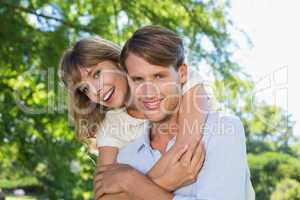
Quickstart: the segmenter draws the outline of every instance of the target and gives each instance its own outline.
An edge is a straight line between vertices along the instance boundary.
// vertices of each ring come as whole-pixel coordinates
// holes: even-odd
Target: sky
[[[300,0],[294,0],[231,0],[231,7],[229,10],[229,14],[234,23],[234,29],[230,31],[234,40],[238,42],[239,48],[234,53],[234,58],[238,61],[245,71],[251,75],[257,87],[257,99],[265,101],[270,104],[280,106],[292,114],[293,118],[296,122],[294,129],[294,134],[300,137],[300,109],[298,105],[300,102],[300,71],[300,53],[299,49],[300,41],[300,11]]]

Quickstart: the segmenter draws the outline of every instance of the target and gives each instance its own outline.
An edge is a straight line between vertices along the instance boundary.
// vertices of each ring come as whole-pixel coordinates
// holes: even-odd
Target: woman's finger
[[[198,145],[200,146],[196,149],[198,149],[193,158],[191,166],[193,170],[195,170],[199,171],[201,169],[205,159],[205,148],[203,143],[202,142]]]
[[[102,181],[100,181],[94,184],[94,191],[95,193],[102,188]]]
[[[182,156],[181,161],[182,162],[186,164],[190,164],[191,162],[192,157],[195,150],[195,148],[197,148],[199,141],[195,141],[197,142],[193,142],[188,148],[187,152]]]
[[[101,193],[102,189],[101,190],[102,186],[102,181],[101,180],[99,181],[94,181],[94,185],[93,190],[94,190],[95,200],[99,199],[100,197],[100,195],[102,192]]]
[[[103,166],[97,166],[96,169],[96,174],[106,171],[108,168],[106,165],[101,165]]]
[[[172,158],[172,161],[173,163],[176,162],[181,159],[181,158],[187,150],[188,148],[188,146],[186,145],[181,147],[176,147],[179,149],[177,150],[176,150],[175,154]]]
[[[103,188],[102,187],[98,189],[95,191],[95,200],[100,200],[101,197],[105,194]]]
[[[95,175],[94,179],[94,183],[98,182],[103,180],[103,174],[98,174],[96,175]]]

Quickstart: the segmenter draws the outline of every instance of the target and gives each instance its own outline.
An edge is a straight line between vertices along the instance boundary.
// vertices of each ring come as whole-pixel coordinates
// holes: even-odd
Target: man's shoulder
[[[244,151],[246,147],[246,139],[243,125],[239,117],[233,114],[222,112],[215,112],[209,114],[207,122],[205,128],[204,132],[204,136],[205,144],[207,149],[212,152],[219,151],[226,151],[230,152],[238,149]]]
[[[208,135],[231,135],[235,133],[236,132],[244,131],[242,123],[239,117],[233,114],[224,112],[216,111],[209,113],[208,116],[207,121],[204,128],[204,133]]]
[[[230,123],[241,123],[241,122],[240,118],[236,115],[232,113],[220,111],[213,111],[209,113],[208,114],[208,121],[221,121],[226,122],[226,121]]]

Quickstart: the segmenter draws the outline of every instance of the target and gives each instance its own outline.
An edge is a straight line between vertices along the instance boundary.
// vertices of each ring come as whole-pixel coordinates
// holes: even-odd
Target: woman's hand
[[[205,153],[204,146],[202,142],[197,141],[192,143],[189,147],[186,146],[182,148],[177,147],[173,149],[166,154],[166,158],[162,157],[162,158],[157,164],[161,161],[162,169],[164,170],[158,171],[159,166],[154,166],[157,174],[156,177],[152,171],[149,175],[154,182],[165,189],[169,191],[173,191],[181,187],[192,183],[196,181],[199,172],[203,165],[205,158]]]
[[[157,178],[163,175],[166,171],[170,165],[170,164],[176,155],[181,154],[182,154],[187,150],[187,146],[180,146],[180,147],[175,144],[171,149],[170,147],[169,151],[164,154],[163,155],[155,164],[146,175],[152,179],[153,179]]]
[[[94,177],[94,185],[95,199],[100,199],[103,195],[108,194],[116,194],[121,193],[125,191],[125,188],[128,183],[137,173],[137,171],[128,165],[124,164],[113,164],[111,165],[105,165],[97,166],[97,168]]]

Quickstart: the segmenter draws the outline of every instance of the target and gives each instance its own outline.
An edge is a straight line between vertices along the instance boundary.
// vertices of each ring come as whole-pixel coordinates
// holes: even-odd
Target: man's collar
[[[137,152],[139,152],[144,148],[146,148],[151,149],[150,138],[150,131],[151,127],[148,127],[148,128],[145,132],[141,137],[139,142],[138,143],[139,145],[137,147]]]
[[[144,148],[147,148],[151,150],[153,148],[151,147],[150,134],[151,126],[149,126],[145,132],[139,139],[137,143],[138,144],[136,149],[138,153],[139,152]],[[167,147],[167,151],[175,144],[176,140],[176,136],[174,136],[168,143]]]

